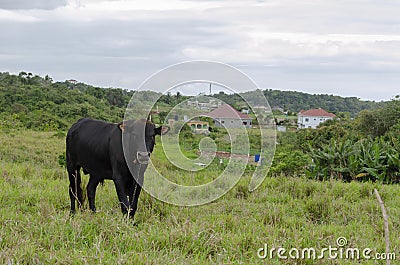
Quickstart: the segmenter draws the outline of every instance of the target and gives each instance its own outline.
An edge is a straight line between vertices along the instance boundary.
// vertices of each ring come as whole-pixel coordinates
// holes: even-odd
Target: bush
[[[66,154],[64,151],[62,154],[58,155],[58,164],[62,167],[66,167]]]
[[[311,164],[311,160],[308,155],[299,150],[283,150],[277,149],[274,158],[273,162],[270,169],[270,173],[274,175],[278,175],[282,174],[287,175],[302,175],[306,174],[307,166]]]

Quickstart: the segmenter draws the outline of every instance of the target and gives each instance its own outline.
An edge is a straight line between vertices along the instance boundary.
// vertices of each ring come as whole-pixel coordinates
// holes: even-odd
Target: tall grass
[[[372,192],[376,187],[385,203],[390,219],[390,238],[393,251],[399,256],[400,236],[400,189],[398,185],[381,185],[377,183],[343,183],[339,181],[316,181],[294,176],[268,177],[256,192],[248,193],[249,175],[245,175],[227,195],[212,203],[198,207],[179,207],[166,204],[156,200],[144,192],[140,196],[139,206],[134,225],[121,215],[113,182],[108,181],[97,189],[97,214],[92,214],[86,207],[71,218],[69,214],[68,180],[65,170],[58,165],[58,155],[64,151],[64,140],[49,132],[17,131],[0,131],[0,225],[0,264],[362,264],[376,264],[377,261],[327,260],[281,260],[277,258],[270,260],[260,260],[257,256],[257,250],[267,244],[271,247],[308,247],[323,248],[329,245],[336,246],[336,237],[345,236],[352,247],[370,248],[378,252],[385,252],[383,224],[379,206]],[[184,173],[165,170],[171,180]],[[154,160],[164,163],[156,151]],[[83,175],[86,184],[89,177]]]

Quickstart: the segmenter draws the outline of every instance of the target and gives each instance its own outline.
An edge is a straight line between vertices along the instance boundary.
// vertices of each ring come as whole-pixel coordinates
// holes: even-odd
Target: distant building
[[[72,79],[68,79],[70,80],[66,80],[67,82],[73,84],[77,84],[78,82],[79,81]]]
[[[278,125],[277,126],[277,131],[280,132],[286,132],[287,130],[286,126]]]
[[[174,127],[174,126],[176,122],[174,119],[168,119],[168,124],[170,127]]]
[[[199,102],[198,100],[194,101],[189,100],[187,101],[187,105],[192,108],[206,111],[210,111],[215,109],[221,106],[222,105],[222,101],[215,99],[208,99],[208,101],[206,102]]]
[[[272,109],[272,111],[278,111],[282,113],[283,114],[284,113],[284,109],[278,106],[274,106]]]
[[[327,121],[325,120],[333,119],[336,115],[332,113],[330,113],[321,108],[317,108],[319,109],[301,110],[298,114],[298,127],[299,129],[308,128],[316,129],[317,126],[321,123]]]
[[[191,129],[193,133],[204,134],[209,134],[209,123],[204,121],[190,121],[186,123]]]
[[[218,127],[235,128],[239,128],[243,126],[247,128],[251,128],[252,126],[252,118],[248,115],[240,112],[236,110],[228,104],[225,104],[212,111],[205,115],[211,117],[215,122],[215,126]]]

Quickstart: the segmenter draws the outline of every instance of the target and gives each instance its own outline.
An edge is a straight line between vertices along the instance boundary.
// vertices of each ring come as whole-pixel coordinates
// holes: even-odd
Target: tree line
[[[333,95],[321,94],[310,94],[294,91],[285,91],[266,89],[263,92],[271,107],[277,106],[282,108],[285,110],[297,113],[302,110],[305,110],[313,108],[322,108],[328,111],[336,114],[343,113],[349,113],[351,117],[355,117],[360,111],[373,109],[382,105],[382,102],[368,101],[364,101],[354,97],[342,97]]]
[[[49,76],[42,77],[31,73],[21,72],[17,75],[6,72],[0,74],[0,116],[1,120],[0,127],[22,127],[40,130],[66,130],[77,118],[88,117],[116,122],[123,119],[125,108],[134,92],[118,88],[105,88],[97,87],[78,82],[56,82]],[[362,101],[356,98],[345,98],[329,95],[314,95],[298,92],[266,89],[262,91],[272,107],[279,106],[295,114],[302,109],[314,108],[320,107],[345,117],[344,112],[353,117],[361,111],[379,107],[382,103],[367,101]],[[178,92],[173,95],[169,93],[162,95],[159,101],[159,106],[164,106],[160,115],[177,104],[189,98]],[[239,110],[245,107],[239,94],[227,94],[220,92],[212,96],[227,103]]]

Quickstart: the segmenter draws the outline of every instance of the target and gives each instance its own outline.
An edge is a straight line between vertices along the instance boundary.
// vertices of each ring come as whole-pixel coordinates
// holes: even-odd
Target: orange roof
[[[332,117],[332,118],[336,116],[335,114],[331,113],[328,112],[321,108],[316,108],[318,109],[314,109],[306,110],[307,111],[301,110],[299,113],[299,115],[304,116],[313,116],[328,117]]]
[[[234,108],[227,104],[225,104],[205,115],[212,117],[213,118],[228,118],[239,119],[237,118],[244,119],[251,119],[249,115],[242,113],[234,109]]]

